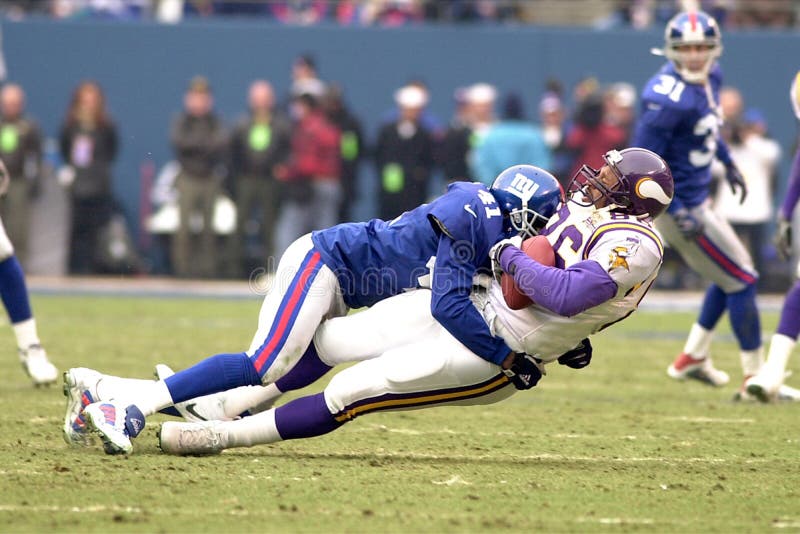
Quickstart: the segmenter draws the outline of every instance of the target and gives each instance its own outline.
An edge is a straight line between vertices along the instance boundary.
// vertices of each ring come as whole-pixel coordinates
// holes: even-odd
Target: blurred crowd
[[[296,238],[308,232],[353,219],[353,207],[365,191],[374,191],[375,216],[389,220],[442,192],[444,184],[458,180],[474,180],[489,184],[504,168],[522,162],[547,168],[566,185],[582,163],[600,168],[602,153],[627,146],[637,111],[637,89],[625,82],[602,85],[594,78],[583,79],[568,92],[559,80],[549,80],[535,110],[526,110],[522,96],[513,92],[500,95],[494,86],[480,82],[453,90],[454,115],[446,120],[428,110],[429,90],[422,80],[411,80],[394,92],[394,107],[383,112],[377,134],[369,140],[338,86],[320,79],[314,57],[303,53],[292,63],[291,86],[280,95],[268,80],[254,80],[243,98],[242,116],[228,120],[215,111],[212,81],[200,76],[189,79],[181,108],[173,119],[169,136],[174,159],[159,172],[154,183],[143,183],[149,216],[141,223],[154,239],[152,250],[140,251],[134,247],[112,187],[112,169],[120,142],[100,85],[86,80],[74,90],[58,134],[59,160],[51,169],[43,161],[42,134],[26,110],[24,88],[7,83],[0,92],[0,154],[12,176],[10,188],[0,203],[0,213],[23,264],[27,261],[31,206],[44,177],[55,176],[67,193],[71,206],[67,270],[72,274],[157,272],[185,277],[243,277],[260,268],[275,269],[271,262]],[[723,186],[718,189],[717,207],[746,238],[758,266],[762,266],[764,235],[770,221],[779,145],[768,137],[766,121],[758,109],[747,107],[737,89],[727,87],[720,102],[728,119],[725,134],[737,162],[748,177],[750,193],[744,210]],[[663,283],[686,286],[681,270]],[[359,175],[372,177],[375,187],[359,188]]]
[[[117,20],[154,20],[167,23],[174,23],[188,18],[222,16],[251,17],[295,25],[310,25],[324,23],[359,26],[397,26],[422,23],[456,23],[578,25],[592,25],[599,28],[632,27],[638,29],[661,26],[685,5],[686,0],[372,0],[0,0],[0,9],[5,17],[14,18],[37,15],[59,18],[93,18]],[[764,27],[787,28],[796,26],[800,17],[800,4],[791,0],[696,0],[697,5],[717,19],[723,28],[741,28]]]

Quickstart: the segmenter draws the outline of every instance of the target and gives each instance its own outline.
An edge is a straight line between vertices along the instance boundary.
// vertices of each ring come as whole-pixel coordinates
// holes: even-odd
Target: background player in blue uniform
[[[23,367],[35,386],[50,385],[58,379],[58,371],[48,358],[39,340],[36,323],[31,310],[24,274],[15,254],[13,246],[0,220],[0,297],[9,317],[18,345],[18,354]],[[5,165],[0,160],[0,195],[5,194],[10,177]]]
[[[709,197],[710,163],[715,157],[725,165],[725,176],[732,189],[745,197],[747,187],[718,132],[722,119],[717,101],[722,76],[716,61],[722,51],[720,31],[715,20],[702,11],[677,14],[668,24],[665,31],[665,49],[660,52],[670,60],[647,84],[642,92],[640,116],[632,144],[649,149],[662,156],[671,168],[675,185],[675,196],[665,216],[658,219],[656,226],[670,246],[679,252],[688,265],[712,282],[706,293],[698,320],[692,327],[683,351],[668,369],[669,376],[678,379],[694,378],[715,386],[722,386],[730,380],[727,374],[713,367],[710,354],[713,331],[724,312],[728,310],[733,331],[740,346],[741,362],[745,377],[755,375],[763,361],[759,316],[756,304],[756,272],[749,254],[729,224],[711,210]]]
[[[502,339],[493,335],[469,298],[474,276],[482,268],[490,271],[489,250],[495,242],[518,233],[530,235],[543,227],[563,199],[563,191],[555,178],[544,170],[525,164],[505,170],[490,188],[476,183],[457,183],[450,186],[446,194],[389,222],[380,220],[340,225],[304,236],[291,245],[280,260],[272,288],[265,297],[260,314],[258,330],[247,352],[215,355],[166,379],[112,395],[119,401],[92,404],[83,411],[88,423],[99,431],[108,452],[130,452],[130,439],[140,431],[146,416],[183,401],[243,386],[273,384],[297,366],[306,378],[315,380],[338,362],[322,362],[311,342],[316,329],[324,319],[344,315],[349,308],[368,306],[406,290],[422,286],[435,256],[429,285],[432,290],[431,311],[434,318],[458,340],[479,356],[493,363],[501,363],[511,351]],[[65,377],[69,401],[64,431],[68,441],[80,443],[83,423],[80,418],[80,377],[69,371]],[[238,397],[241,412],[264,401],[264,388],[253,388]]]

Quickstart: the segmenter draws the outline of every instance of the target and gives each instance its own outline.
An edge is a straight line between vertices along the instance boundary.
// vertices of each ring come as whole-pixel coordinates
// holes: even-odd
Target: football
[[[526,253],[529,257],[544,265],[553,267],[555,264],[555,255],[554,250],[545,236],[534,236],[527,239],[522,243],[521,250]],[[519,310],[528,306],[533,303],[532,299],[520,291],[511,275],[504,273],[501,276],[501,287],[505,301],[509,308],[513,310]]]

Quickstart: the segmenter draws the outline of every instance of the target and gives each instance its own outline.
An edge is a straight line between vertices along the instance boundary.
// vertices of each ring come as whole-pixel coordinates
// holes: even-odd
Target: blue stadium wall
[[[245,21],[199,21],[170,26],[147,23],[61,22],[30,20],[2,23],[2,39],[9,79],[20,83],[27,89],[29,107],[49,136],[56,136],[73,87],[82,79],[94,78],[105,88],[112,112],[120,128],[121,152],[115,167],[115,191],[135,225],[140,197],[140,167],[149,159],[159,167],[171,157],[167,133],[171,116],[180,109],[187,80],[198,73],[210,77],[218,110],[229,122],[242,113],[249,81],[262,76],[271,80],[280,96],[286,93],[292,59],[307,50],[317,57],[322,79],[341,82],[353,110],[361,117],[371,138],[381,117],[392,105],[392,91],[412,77],[425,79],[432,90],[431,110],[445,121],[451,116],[453,88],[482,80],[496,85],[501,91],[514,90],[523,94],[531,117],[547,77],[560,78],[568,89],[585,75],[594,75],[602,82],[627,81],[640,87],[663,61],[649,54],[649,48],[662,44],[660,30],[599,32],[588,29],[548,29],[513,27],[424,27],[399,29],[322,27],[300,28]],[[787,152],[794,146],[796,128],[788,100],[788,83],[800,66],[797,58],[800,42],[797,33],[732,32],[724,36],[725,52],[722,60],[727,83],[741,88],[749,105],[759,107],[766,113],[772,132]],[[373,215],[369,198],[362,199],[357,213],[363,218]]]

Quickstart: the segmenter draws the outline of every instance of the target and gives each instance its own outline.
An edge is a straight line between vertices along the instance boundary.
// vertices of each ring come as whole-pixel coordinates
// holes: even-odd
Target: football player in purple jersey
[[[746,391],[763,402],[778,400],[800,400],[800,392],[783,384],[786,372],[786,366],[800,334],[800,281],[796,281],[786,296],[783,306],[778,327],[771,339],[766,363],[757,374],[746,381]],[[790,173],[789,186],[778,216],[778,228],[775,241],[779,253],[786,259],[791,258],[792,244],[792,216],[800,196],[800,147],[794,157]],[[800,72],[798,72],[793,81],[790,92],[791,100],[796,117],[800,120]]]
[[[723,386],[729,382],[728,374],[713,367],[710,350],[714,330],[723,314],[728,311],[732,329],[740,347],[741,364],[745,378],[756,375],[763,361],[763,354],[759,314],[756,303],[756,284],[758,276],[748,252],[728,222],[712,211],[709,196],[711,159],[717,158],[725,166],[725,178],[734,192],[746,196],[746,185],[719,133],[722,118],[718,103],[721,75],[717,60],[722,52],[721,33],[715,20],[704,12],[684,12],[673,17],[666,26],[664,50],[653,50],[669,60],[647,83],[642,92],[640,115],[632,144],[653,150],[667,161],[674,175],[675,197],[665,216],[658,219],[656,226],[668,244],[680,254],[688,265],[711,282],[704,298],[698,319],[691,329],[683,351],[668,368],[668,375],[678,380],[695,379],[714,386]]]

